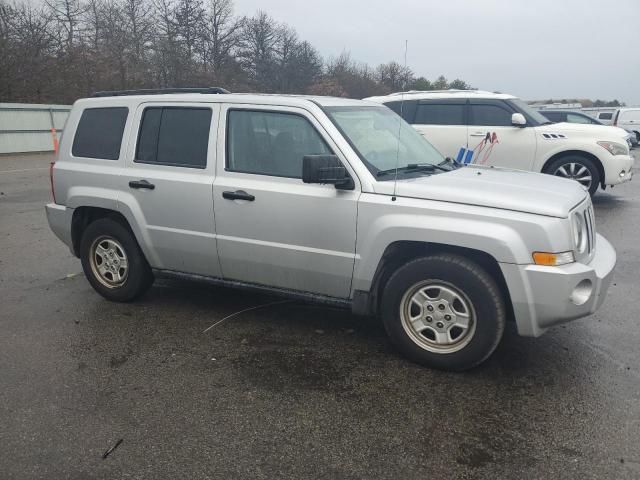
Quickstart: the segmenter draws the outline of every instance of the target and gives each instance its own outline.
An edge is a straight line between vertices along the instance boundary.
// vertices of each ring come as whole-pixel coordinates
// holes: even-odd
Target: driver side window
[[[311,123],[303,116],[291,113],[254,110],[230,110],[228,114],[227,129],[227,160],[226,167],[228,171],[294,178],[302,178],[302,159],[306,155],[329,154],[333,153]]]

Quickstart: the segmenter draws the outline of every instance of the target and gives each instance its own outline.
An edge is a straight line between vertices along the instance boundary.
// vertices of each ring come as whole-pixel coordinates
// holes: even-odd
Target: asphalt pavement
[[[208,329],[228,315],[280,299],[185,281],[160,280],[142,300],[129,304],[110,303],[94,293],[81,272],[80,263],[48,229],[43,205],[50,200],[47,155],[0,157],[0,479],[188,478],[193,479],[410,479],[439,478],[570,479],[640,479],[640,178],[595,196],[597,229],[617,247],[618,270],[603,308],[594,316],[557,327],[536,339],[519,337],[511,326],[494,355],[483,366],[462,374],[435,371],[412,364],[394,351],[377,320],[356,317],[345,311],[293,302],[279,303],[238,314]]]

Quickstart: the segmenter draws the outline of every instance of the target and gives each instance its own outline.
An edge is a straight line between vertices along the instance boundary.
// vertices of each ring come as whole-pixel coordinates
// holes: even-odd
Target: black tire
[[[593,160],[582,155],[570,154],[561,157],[551,162],[545,169],[544,173],[554,175],[565,178],[562,174],[558,173],[559,169],[564,166],[574,164],[585,167],[588,170],[591,177],[591,183],[588,189],[590,195],[593,197],[601,183],[601,177],[600,172]]]
[[[80,257],[85,275],[92,287],[101,295],[109,300],[119,302],[129,302],[144,294],[152,284],[154,280],[153,274],[134,236],[129,229],[117,221],[109,218],[101,218],[89,224],[83,233],[80,246]],[[94,252],[100,244],[104,246],[112,245],[116,251],[123,252],[127,265],[127,269],[121,271],[123,279],[120,283],[116,282],[109,286],[109,279],[99,273],[99,267],[96,260],[92,259],[92,255],[97,259]],[[112,274],[111,279],[115,280]]]
[[[636,131],[633,133],[635,133],[636,139],[636,145],[640,144],[640,132]]]
[[[506,308],[502,294],[494,279],[479,265],[461,256],[453,254],[438,254],[433,256],[415,259],[400,267],[389,279],[384,288],[381,304],[381,316],[386,330],[393,344],[406,356],[417,363],[430,367],[454,371],[467,370],[480,364],[491,355],[501,340],[504,330],[506,318]],[[420,335],[409,331],[410,327],[405,327],[402,312],[405,296],[426,282],[428,284],[425,288],[430,289],[433,284],[449,286],[461,293],[470,306],[475,331],[468,330],[469,337],[459,344],[456,351],[434,351],[433,345],[424,346],[432,340],[417,339]],[[428,314],[426,305],[419,314]],[[427,329],[423,333],[430,333]]]

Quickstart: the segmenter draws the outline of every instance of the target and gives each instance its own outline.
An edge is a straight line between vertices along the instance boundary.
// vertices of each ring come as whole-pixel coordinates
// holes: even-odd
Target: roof
[[[414,100],[427,99],[454,98],[483,98],[510,99],[517,98],[509,94],[495,93],[487,91],[475,90],[463,90],[449,89],[447,90],[415,91],[398,92],[383,96],[370,97],[365,99],[379,103],[387,102],[395,100],[410,99]]]

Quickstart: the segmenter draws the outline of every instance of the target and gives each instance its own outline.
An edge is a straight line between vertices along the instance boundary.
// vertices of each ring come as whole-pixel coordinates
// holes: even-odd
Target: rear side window
[[[396,101],[384,103],[384,105],[402,117],[406,121],[410,123],[415,123],[414,121],[415,113],[418,102],[409,100]]]
[[[417,107],[414,123],[419,124],[448,125],[464,125],[464,104],[429,103],[420,103]]]
[[[123,134],[128,113],[128,107],[109,107],[107,108],[91,108],[83,110],[75,135],[72,147],[72,156],[81,157],[112,160],[119,159]]]
[[[280,112],[237,110],[230,110],[228,116],[227,147],[227,170],[239,172],[293,178],[302,178],[302,160],[305,155],[332,154],[330,149],[310,122],[302,116],[295,114]]]
[[[602,120],[611,120],[613,116],[613,113],[600,113],[599,115],[598,113],[598,118]]]
[[[481,126],[512,126],[512,112],[497,105],[483,104],[473,104],[470,106],[471,112],[470,125]]]
[[[193,168],[205,168],[207,163],[207,155],[212,112],[210,108],[160,107],[149,107],[144,110],[141,123],[136,151],[135,161],[139,163],[146,163]]]

